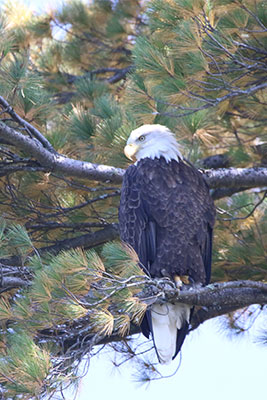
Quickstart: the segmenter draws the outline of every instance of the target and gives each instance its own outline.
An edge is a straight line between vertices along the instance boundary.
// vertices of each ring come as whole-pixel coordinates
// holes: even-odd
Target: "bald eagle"
[[[119,212],[119,223],[121,240],[134,248],[139,258],[141,267],[153,278],[167,277],[180,285],[184,282],[204,285],[209,283],[211,270],[212,232],[215,216],[215,208],[207,186],[200,172],[184,160],[174,135],[166,126],[155,125],[144,125],[131,132],[124,151],[126,156],[136,162],[127,168],[123,180]],[[160,363],[169,363],[179,352],[189,329],[190,318],[193,312],[189,305],[178,303],[174,304],[166,303],[162,304],[154,304],[146,313],[141,325],[142,332],[148,339],[151,333],[156,352]]]

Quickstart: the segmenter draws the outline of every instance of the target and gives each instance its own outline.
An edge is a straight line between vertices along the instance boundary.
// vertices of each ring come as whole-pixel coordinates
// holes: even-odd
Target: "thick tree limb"
[[[190,325],[190,332],[196,329],[203,323],[211,319],[228,314],[228,313],[233,312],[239,309],[239,308],[227,306],[223,307],[217,307],[202,307],[195,310],[192,317]],[[122,337],[116,334],[113,334],[110,336],[102,338],[98,344],[106,344],[121,341]],[[141,327],[136,325],[131,325],[129,335],[128,333],[127,338],[128,338],[135,334],[141,333]]]
[[[182,291],[169,287],[169,290],[166,286],[163,291],[157,285],[157,289],[153,288],[156,302],[162,302],[162,297],[167,301],[183,302],[197,307],[192,317],[191,324],[191,330],[195,330],[201,324],[208,320],[237,310],[253,304],[267,304],[267,284],[260,282],[246,280],[242,281],[235,281],[211,284],[205,287],[197,288],[192,288],[189,290]],[[122,340],[120,336],[115,334],[108,337],[103,338],[99,344],[104,344]],[[140,327],[133,325],[128,336],[141,332]],[[160,293],[161,297],[157,297]]]
[[[27,281],[22,279],[18,277],[4,277],[6,278],[2,278],[0,285],[0,293],[2,293],[4,291],[9,290],[13,288],[18,288],[28,286],[29,284]]]
[[[196,306],[191,322],[191,330],[196,329],[202,323],[208,320],[228,313],[253,304],[267,304],[267,285],[261,282],[249,281],[236,281],[212,284],[205,287],[196,287],[189,290],[179,291],[172,285],[170,281],[162,279],[157,281],[151,280],[145,290],[140,293],[140,299],[146,300],[148,294],[150,303],[152,298],[156,302],[168,301],[183,302]],[[66,349],[79,343],[83,342],[84,338],[72,337],[67,336],[64,340],[64,345]],[[102,337],[98,344],[106,344],[124,339],[116,333],[109,336]],[[127,338],[141,331],[139,326],[131,325],[130,331]],[[89,340],[95,335],[87,334],[85,341]],[[51,331],[50,335],[54,335]],[[88,321],[85,322],[88,326]]]
[[[67,176],[72,176],[103,182],[121,183],[125,170],[105,165],[100,165],[69,158],[63,155],[55,154],[44,148],[40,142],[34,138],[30,138],[0,122],[0,139],[4,139],[36,159],[42,167],[53,172],[61,173]],[[225,168],[214,170],[205,170],[204,176],[210,188],[238,188],[243,187],[247,188],[267,186],[267,168],[261,167],[259,168]]]
[[[191,322],[191,330],[195,330],[199,325],[208,320],[237,310],[254,304],[259,304],[263,305],[267,304],[267,284],[260,282],[245,280],[241,281],[234,281],[211,284],[207,286],[199,288],[190,288],[189,290],[181,291],[171,289],[164,293],[165,300],[170,300],[178,302],[182,302],[196,306],[196,310],[193,314]],[[157,301],[161,301],[159,298]]]
[[[241,192],[251,188],[241,187],[232,187],[228,188],[222,187],[223,188],[218,188],[212,191],[211,195],[213,199],[214,200],[218,200],[225,197],[231,197],[233,194]]]
[[[173,283],[165,279],[158,280],[156,288],[153,288],[153,294],[159,303],[160,299],[165,301],[186,303],[190,305],[216,308],[217,307],[228,307],[238,309],[255,303],[260,304],[267,304],[267,284],[260,282],[246,280],[242,281],[235,281],[211,284],[204,287],[190,287],[189,289],[180,291],[174,287]],[[143,299],[143,293],[139,298]]]
[[[10,266],[11,265],[5,265],[0,263],[0,293],[1,293],[14,288],[22,288],[26,286],[30,285],[31,279],[31,274],[26,268]]]
[[[259,167],[253,168],[223,168],[216,170],[207,170],[204,175],[207,182],[211,188],[226,188],[243,187],[250,188],[260,186],[266,186],[267,182],[267,168]]]
[[[0,139],[3,138],[19,148],[36,159],[42,167],[47,168],[52,172],[63,173],[68,176],[74,176],[87,179],[105,182],[110,181],[118,183],[122,181],[122,177],[125,171],[121,169],[103,165],[98,165],[69,158],[62,155],[52,153],[43,147],[39,141],[34,138],[30,138],[9,127],[0,121]]]

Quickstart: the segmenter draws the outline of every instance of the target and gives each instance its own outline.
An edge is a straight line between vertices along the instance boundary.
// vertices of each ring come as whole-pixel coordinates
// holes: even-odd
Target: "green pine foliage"
[[[88,335],[96,334],[101,337],[108,336],[115,332],[124,337],[129,331],[131,321],[139,325],[146,309],[146,304],[142,303],[135,295],[142,287],[145,282],[144,274],[138,265],[138,259],[133,250],[115,242],[105,246],[103,253],[103,259],[94,251],[71,250],[67,252],[62,252],[56,257],[48,256],[46,260],[39,261],[37,256],[30,258],[28,268],[32,271],[33,277],[30,287],[20,292],[14,299],[0,299],[0,319],[3,324],[8,322],[8,327],[2,328],[5,333],[7,350],[1,349],[0,366],[1,381],[4,385],[9,395],[22,393],[27,398],[41,393],[46,385],[54,385],[56,381],[60,384],[57,372],[59,359],[57,355],[60,350],[59,346],[53,345],[57,331],[64,330],[67,326],[76,336],[86,320],[84,327]],[[17,228],[17,241],[23,249],[25,232]],[[19,372],[24,359],[27,366],[21,375]],[[124,260],[127,268],[121,267]],[[120,266],[113,271],[112,266]],[[19,346],[23,346],[23,351],[19,351]],[[74,378],[70,373],[68,379]],[[15,233],[14,227],[11,232]],[[11,242],[13,237],[9,236]]]
[[[216,234],[213,265],[213,278],[215,281],[222,280],[235,280],[240,279],[265,280],[267,272],[266,265],[267,215],[267,207],[266,194],[260,196],[257,194],[251,195],[245,193],[233,196],[230,203],[220,201],[220,203],[223,207],[218,210],[219,213]],[[258,205],[255,211],[255,200]]]
[[[25,399],[29,399],[33,396],[38,396],[51,367],[51,363],[48,351],[44,348],[38,347],[30,336],[25,331],[17,330],[7,334],[7,338],[9,345],[6,351],[6,357],[3,359],[3,351],[0,361],[1,383],[5,383],[8,393],[11,398],[18,398],[22,396]]]

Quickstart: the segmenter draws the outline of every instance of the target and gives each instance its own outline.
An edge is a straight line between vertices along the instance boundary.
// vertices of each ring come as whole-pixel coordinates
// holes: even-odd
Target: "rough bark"
[[[267,304],[267,284],[261,282],[245,280],[216,283],[211,284],[204,287],[189,287],[188,289],[178,290],[173,283],[165,279],[158,280],[153,284],[150,283],[146,293],[146,289],[138,296],[142,299],[145,299],[146,297],[153,298],[153,302],[159,302],[164,301],[185,303],[190,305],[215,308],[217,307],[238,309],[255,303],[260,304]]]

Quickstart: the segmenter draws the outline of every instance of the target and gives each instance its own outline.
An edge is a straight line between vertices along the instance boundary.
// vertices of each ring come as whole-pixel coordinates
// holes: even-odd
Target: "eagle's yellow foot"
[[[188,285],[190,283],[189,278],[189,276],[185,275],[181,276],[175,275],[174,278],[175,283],[177,288],[180,289],[183,285],[184,284]]]

